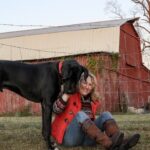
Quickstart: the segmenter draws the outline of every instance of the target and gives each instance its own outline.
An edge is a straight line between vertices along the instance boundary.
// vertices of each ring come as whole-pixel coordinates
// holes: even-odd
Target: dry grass
[[[41,117],[0,117],[0,150],[42,150],[46,149],[45,144],[41,135]],[[122,130],[124,131],[127,136],[133,133],[138,132],[141,134],[141,138],[140,143],[132,150],[150,150],[150,115],[114,115],[114,116],[118,122],[121,129]],[[100,147],[96,147],[90,148],[92,147],[81,148],[83,147],[70,148],[60,147],[64,150],[64,149],[73,150],[88,150],[92,149],[94,150],[98,150],[103,149]]]

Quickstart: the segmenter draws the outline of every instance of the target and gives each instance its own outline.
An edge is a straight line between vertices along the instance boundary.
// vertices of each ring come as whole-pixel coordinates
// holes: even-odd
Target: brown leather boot
[[[116,121],[112,119],[110,120],[109,120],[104,123],[104,127],[106,135],[111,138],[112,142],[115,143],[116,143],[117,140],[118,147],[120,144],[121,146],[122,141],[123,143],[124,133],[120,132],[119,128],[116,122],[114,122]]]
[[[118,146],[118,142],[117,144],[118,141],[115,142],[117,143],[113,143],[109,137],[96,126],[94,122],[89,119],[88,119],[84,121],[82,125],[82,128],[85,133],[89,135],[88,136],[92,138],[93,139],[95,139],[98,144],[100,144],[105,148],[109,150],[113,150],[114,147]]]
[[[140,138],[140,134],[136,133],[138,134],[134,134],[128,138],[124,139],[122,143],[119,148],[119,150],[127,150],[133,147],[138,143]]]

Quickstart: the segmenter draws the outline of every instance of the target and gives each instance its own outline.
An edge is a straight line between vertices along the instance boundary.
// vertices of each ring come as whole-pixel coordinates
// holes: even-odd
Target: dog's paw
[[[60,150],[60,148],[56,147],[52,147],[54,148],[50,148],[47,150]]]
[[[56,147],[52,150],[60,150],[60,148]]]
[[[60,150],[60,149],[57,144],[56,142],[51,142],[52,150]]]

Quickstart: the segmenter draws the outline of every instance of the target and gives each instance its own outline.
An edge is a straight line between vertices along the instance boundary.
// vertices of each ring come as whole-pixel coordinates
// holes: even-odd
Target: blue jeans
[[[89,118],[83,111],[79,111],[81,112],[78,112],[76,116],[73,120],[69,125],[67,128],[64,136],[62,145],[65,146],[92,146],[96,145],[96,141],[92,139],[86,134],[84,132],[81,127],[81,123],[83,123],[86,119],[90,119]],[[111,116],[110,112],[104,112],[99,115],[97,119],[96,118],[94,122],[95,124],[100,130],[104,131],[103,124],[108,120],[113,119],[112,114]]]

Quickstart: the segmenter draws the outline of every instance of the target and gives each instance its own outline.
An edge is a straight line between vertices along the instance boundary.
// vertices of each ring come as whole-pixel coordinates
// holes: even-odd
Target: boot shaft
[[[116,121],[112,119],[107,121],[104,123],[104,129],[107,136],[110,137],[111,140],[113,144],[112,146],[113,148],[113,145],[118,145],[118,146],[122,144],[124,136],[124,133],[120,132],[120,130],[116,122],[114,122]]]
[[[115,148],[119,146],[122,143],[124,135],[123,133],[116,135],[115,134],[115,139],[113,135],[113,138],[110,138],[96,126],[94,122],[93,122],[89,119],[87,120],[82,124],[82,128],[85,133],[89,135],[90,138],[91,136],[91,138],[96,140],[97,143],[102,145],[102,146],[108,150],[115,150]]]
[[[117,133],[121,132],[120,131],[118,126],[116,122],[114,122],[116,121],[112,119],[107,121],[104,123],[104,128],[105,132],[107,135],[107,136],[111,137]]]
[[[87,120],[83,122],[82,127],[83,131],[92,139],[95,139],[98,144],[100,144],[106,148],[107,148],[111,147],[112,143],[112,142],[109,137],[96,126],[94,122],[89,119],[87,119]]]

